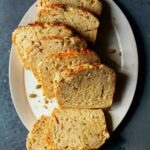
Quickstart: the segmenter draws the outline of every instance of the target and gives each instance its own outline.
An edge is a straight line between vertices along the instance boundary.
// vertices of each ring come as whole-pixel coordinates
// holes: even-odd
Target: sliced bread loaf
[[[75,67],[71,69],[67,69],[60,74],[56,75],[55,80],[55,90],[56,98],[61,109],[62,108],[106,108],[111,106],[112,105],[113,97],[115,89],[115,72],[110,68],[102,64],[95,64],[91,65],[87,64],[84,64],[77,67]]]
[[[42,118],[34,125],[27,138],[27,149],[30,150],[57,150],[55,149],[62,150],[85,150],[97,149],[109,138],[109,134],[107,130],[105,118],[104,114],[101,109],[95,110],[85,110],[69,109],[63,110],[55,109],[52,114],[51,119],[47,118]]]
[[[93,43],[95,42],[97,34],[97,29],[99,25],[99,22],[97,18],[93,16],[90,12],[84,10],[76,7],[72,7],[67,5],[62,5],[56,4],[58,5],[51,5],[47,8],[40,10],[37,16],[37,21],[42,22],[60,22],[65,24],[71,27],[77,32],[81,35],[87,40],[92,42]]]
[[[28,69],[30,68],[28,63],[26,63],[26,52],[30,46],[31,47],[34,43],[35,41],[40,39],[44,37],[49,37],[56,36],[61,37],[68,36],[66,37],[73,36],[73,33],[71,29],[66,26],[61,24],[61,23],[50,24],[44,23],[45,24],[41,23],[36,22],[36,23],[26,25],[19,27],[13,32],[12,36],[12,40],[15,47],[18,53],[18,54],[23,62],[24,66]]]
[[[28,47],[28,51],[26,59],[28,63],[29,65],[30,63],[30,67],[38,81],[40,81],[39,74],[37,68],[38,65],[40,61],[41,61],[45,58],[51,54],[53,54],[65,52],[69,51],[73,49],[81,50],[79,49],[84,48],[88,47],[87,46],[86,42],[83,39],[76,36],[76,37],[57,38],[49,38],[36,41],[29,49]]]
[[[86,63],[90,63],[88,64],[95,63],[99,63],[100,61],[100,60],[96,53],[90,50],[86,49],[82,49],[80,50],[71,50],[70,52],[66,52],[57,54],[53,54],[49,56],[43,60],[41,62],[38,67],[40,79],[42,86],[44,96],[48,97],[49,99],[53,97],[54,95],[54,81],[55,73],[61,71],[63,71],[64,68],[68,68],[73,66],[77,66]]]
[[[97,15],[100,15],[102,10],[102,3],[98,0],[39,0],[38,3],[39,10],[40,9],[46,7],[48,7],[53,4],[66,4],[71,6],[80,7],[84,9],[86,9]]]

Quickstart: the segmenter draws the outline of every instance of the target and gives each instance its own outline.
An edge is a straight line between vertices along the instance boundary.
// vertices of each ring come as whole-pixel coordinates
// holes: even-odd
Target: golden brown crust
[[[16,37],[13,33],[12,38],[12,43],[15,44],[16,44]]]
[[[71,50],[70,52],[66,52],[57,54],[53,54],[49,55],[49,58],[54,58],[67,59],[71,57],[76,57],[79,53],[84,55],[88,55],[95,54],[95,52],[91,50],[87,49],[82,49],[79,51],[78,52],[75,48],[75,50]]]
[[[58,90],[55,91],[55,96],[56,100],[59,105],[59,108],[62,108],[62,106],[60,102],[59,95],[60,95]]]
[[[50,129],[47,135],[46,141],[49,147],[53,148],[54,150],[58,150],[57,146],[55,145],[54,144],[50,139],[49,137],[51,136],[51,132]],[[51,118],[55,117],[55,113],[58,111],[55,107],[51,115]],[[51,129],[52,123],[51,121],[50,127]]]
[[[38,26],[42,27],[43,28],[44,28],[44,24],[39,22],[32,22],[34,23],[29,23],[28,25],[33,27]],[[20,27],[22,27],[21,25]]]
[[[37,5],[42,7],[44,4],[45,2],[46,4],[45,0],[39,0],[39,4],[38,2],[39,5]]]
[[[88,69],[99,69],[103,67],[103,66],[107,66],[106,65],[98,63],[92,63],[94,64],[90,64],[84,65],[86,64],[81,65],[75,70],[71,71],[68,75],[68,76],[72,76],[79,73]],[[114,78],[114,80],[116,75],[114,71],[114,69],[113,71],[110,67],[110,69],[112,72]],[[69,69],[64,69],[64,71],[67,71]]]
[[[34,27],[38,26],[42,28],[45,28],[47,25],[52,26],[58,26],[63,27],[67,29],[71,30],[73,29],[69,26],[60,22],[56,22],[52,23],[48,22],[49,23],[44,23],[36,21],[32,23],[27,24],[29,25],[18,26],[17,29],[19,29],[29,26]],[[43,10],[43,9],[42,8],[42,10]]]
[[[30,69],[30,66],[27,64],[26,63],[23,57],[22,56],[21,52],[20,54],[21,50],[17,45],[16,42],[16,37],[14,36],[12,36],[12,41],[16,50],[18,55],[20,59],[21,60],[22,60],[24,68],[26,69]]]
[[[64,8],[65,9],[67,7],[63,4],[51,4],[48,6],[55,9],[60,8]]]
[[[98,68],[101,68],[103,65],[99,63],[90,64],[91,65],[87,64],[87,65],[85,65],[84,64],[79,66],[77,69],[70,72],[68,75],[68,77],[73,76],[90,68],[92,69],[98,69]],[[65,70],[67,71],[68,69]],[[89,66],[91,66],[89,67]],[[91,67],[92,67],[92,68]]]

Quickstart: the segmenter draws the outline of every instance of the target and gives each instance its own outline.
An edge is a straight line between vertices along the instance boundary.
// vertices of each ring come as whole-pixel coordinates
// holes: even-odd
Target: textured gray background
[[[138,50],[140,63],[139,80],[137,89],[135,97],[132,105],[126,117],[123,122],[109,140],[104,147],[104,150],[150,150],[150,87],[150,31],[150,0],[115,0],[124,12],[128,18],[133,28],[136,39],[138,46]],[[25,150],[25,140],[27,133],[27,131],[21,122],[17,115],[13,106],[12,101],[10,95],[8,81],[8,69],[9,53],[11,45],[11,34],[18,24],[25,13],[34,1],[35,0],[0,0],[0,150]]]

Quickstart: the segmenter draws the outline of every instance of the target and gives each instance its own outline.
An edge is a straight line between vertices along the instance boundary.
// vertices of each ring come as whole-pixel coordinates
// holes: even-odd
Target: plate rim
[[[116,7],[117,7],[119,11],[121,11],[124,17],[125,21],[128,25],[129,29],[128,27],[129,31],[130,29],[129,33],[132,40],[132,44],[135,49],[136,49],[135,54],[136,55],[134,59],[136,60],[133,60],[137,63],[135,63],[137,68],[136,71],[135,81],[134,85],[134,89],[132,93],[132,99],[128,104],[128,108],[125,113],[124,115],[117,124],[117,126],[112,132],[116,131],[119,126],[120,126],[122,122],[125,118],[127,115],[129,111],[129,109],[130,109],[134,99],[137,88],[138,81],[139,75],[139,60],[138,49],[136,41],[135,35],[133,31],[132,27],[128,19],[128,18],[124,12],[114,0],[112,0],[115,6]],[[110,0],[105,0],[108,1],[112,1]]]
[[[17,114],[19,117],[19,118],[27,130],[30,130],[32,128],[31,124],[32,124],[37,120],[35,116],[32,111],[33,110],[30,110],[30,114],[32,114],[32,116],[30,116],[33,120],[31,122],[33,123],[28,123],[31,121],[29,119],[25,119],[22,117],[23,115],[20,111],[17,103],[16,102],[15,97],[13,91],[12,79],[12,75],[10,74],[12,74],[12,70],[13,70],[11,67],[12,64],[11,64],[13,57],[12,59],[13,55],[11,54],[15,53],[14,49],[15,49],[13,44],[12,42],[9,58],[9,65],[8,69],[9,81],[9,86],[10,90],[11,98]],[[25,17],[28,11],[32,11],[30,10],[32,9],[34,5],[36,5],[37,2],[34,2],[25,13],[22,18],[17,27],[21,25],[23,20],[24,20]],[[24,70],[22,67],[23,73],[23,77],[24,75]],[[29,104],[27,101],[28,105],[29,105]],[[24,80],[24,77],[23,78]]]

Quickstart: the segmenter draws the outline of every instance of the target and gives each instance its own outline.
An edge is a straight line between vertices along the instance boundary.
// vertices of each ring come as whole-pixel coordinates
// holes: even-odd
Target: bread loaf
[[[76,32],[82,36],[88,41],[92,42],[93,43],[95,42],[97,34],[97,29],[99,26],[99,22],[97,18],[95,17],[89,12],[79,8],[73,7],[67,5],[63,5],[55,4],[56,5],[51,5],[47,8],[40,10],[37,16],[37,21],[42,22],[52,22],[50,23],[56,22],[60,22],[65,24],[73,28]]]
[[[80,50],[70,50],[72,51],[57,54],[53,54],[49,56],[43,60],[41,62],[39,66],[38,67],[40,79],[43,91],[44,96],[48,97],[49,99],[53,97],[54,95],[54,79],[56,72],[64,71],[63,70],[64,68],[68,68],[73,66],[77,66],[86,63],[90,63],[88,64],[95,63],[99,63],[100,61],[100,60],[96,53],[90,50],[86,49],[82,49]]]
[[[88,64],[84,64],[79,66],[71,69],[67,69],[60,74],[56,75],[55,80],[55,92],[56,98],[61,109],[62,108],[106,108],[111,106],[112,105],[113,97],[115,89],[115,72],[110,68],[102,64],[94,64],[90,65]]]

